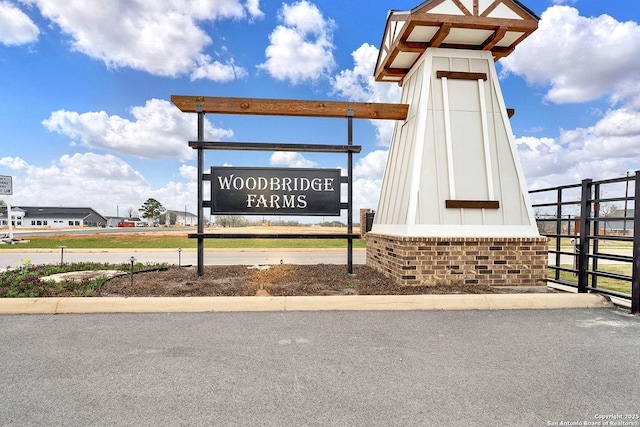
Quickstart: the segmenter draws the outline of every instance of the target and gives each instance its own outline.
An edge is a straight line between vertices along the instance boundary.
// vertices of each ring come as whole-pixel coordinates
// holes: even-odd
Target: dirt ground
[[[198,277],[196,267],[171,267],[166,270],[135,273],[132,278],[128,274],[110,279],[100,288],[101,296],[154,296],[158,297],[177,296],[244,296],[265,295],[278,296],[373,295],[431,294],[546,292],[547,287],[523,288],[499,288],[475,285],[400,286],[373,269],[364,265],[354,265],[354,275],[348,275],[346,265],[320,265],[226,266],[206,266],[202,277]]]

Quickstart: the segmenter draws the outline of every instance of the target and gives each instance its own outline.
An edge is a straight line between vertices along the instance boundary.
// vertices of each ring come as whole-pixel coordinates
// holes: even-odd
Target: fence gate
[[[640,170],[633,175],[628,174],[620,178],[598,181],[587,179],[578,184],[547,188],[530,191],[540,233],[550,239],[549,253],[554,258],[549,264],[550,276],[547,281],[563,286],[577,288],[578,292],[597,292],[630,306],[632,314],[640,314],[640,204],[636,196],[640,196]]]

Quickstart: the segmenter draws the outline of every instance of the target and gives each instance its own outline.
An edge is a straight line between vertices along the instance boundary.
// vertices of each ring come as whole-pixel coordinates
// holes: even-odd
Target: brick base
[[[367,232],[366,264],[403,285],[413,285],[472,284],[498,286],[529,286],[546,284],[548,257],[548,240],[544,237],[519,238],[465,237],[464,238],[391,236]]]

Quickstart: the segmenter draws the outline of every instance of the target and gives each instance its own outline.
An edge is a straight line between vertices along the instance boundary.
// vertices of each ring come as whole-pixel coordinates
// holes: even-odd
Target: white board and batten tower
[[[539,236],[509,120],[513,112],[505,106],[494,62],[512,52],[520,42],[537,29],[538,17],[517,0],[429,0],[408,11],[393,11],[389,13],[375,72],[376,81],[394,82],[403,86],[401,103],[410,105],[407,119],[397,122],[391,143],[379,201],[371,231],[367,235],[367,264],[408,285],[431,284],[536,285],[546,282],[547,239]]]

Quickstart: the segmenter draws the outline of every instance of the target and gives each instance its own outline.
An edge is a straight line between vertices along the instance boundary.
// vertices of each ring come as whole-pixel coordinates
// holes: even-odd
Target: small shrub
[[[98,288],[106,279],[101,278],[93,280],[69,281],[58,282],[41,280],[41,278],[60,273],[79,271],[112,270],[130,271],[131,264],[112,264],[91,262],[59,264],[33,265],[28,259],[24,259],[21,267],[0,272],[0,298],[33,297],[76,296],[91,297],[97,295]],[[147,266],[138,262],[135,266],[134,271],[144,270]]]

